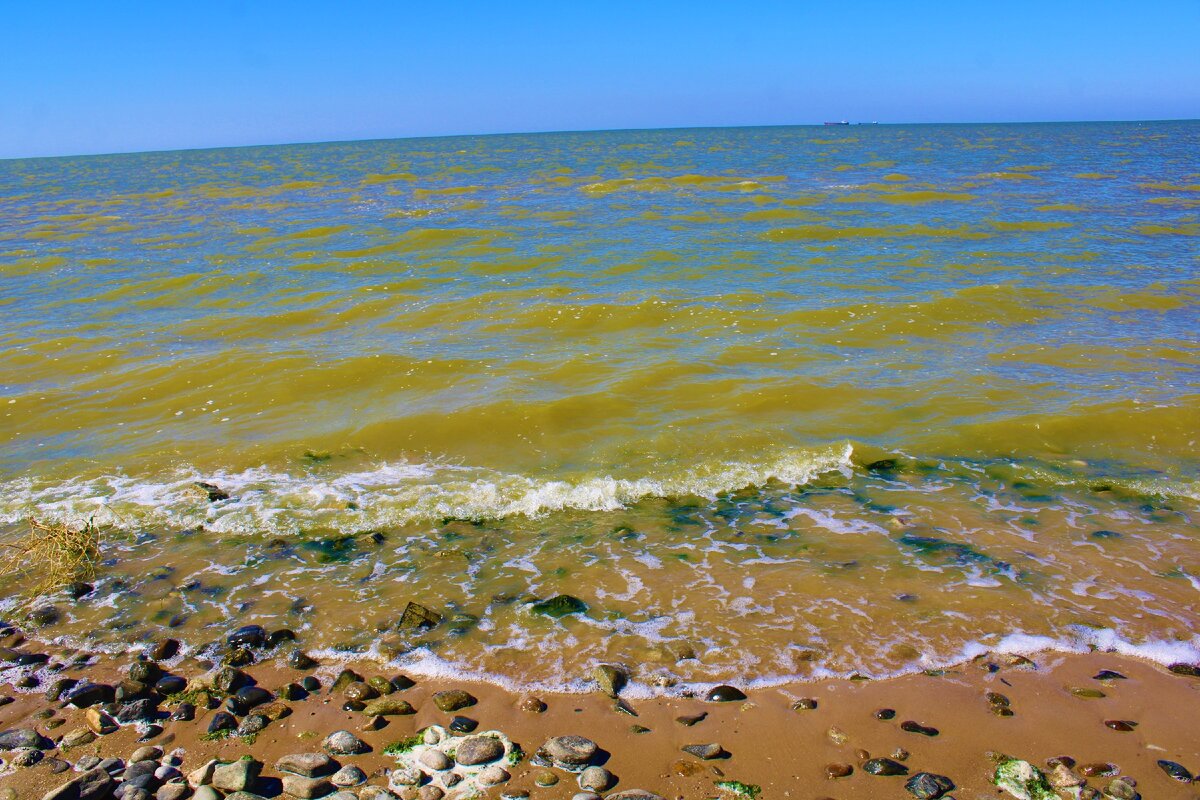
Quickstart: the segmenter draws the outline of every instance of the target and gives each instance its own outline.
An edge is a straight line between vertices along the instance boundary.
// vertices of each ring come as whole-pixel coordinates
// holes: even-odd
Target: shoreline
[[[478,731],[500,731],[531,756],[551,737],[574,735],[594,740],[615,783],[609,794],[640,788],[666,798],[736,797],[723,781],[761,788],[761,798],[909,797],[903,784],[921,771],[949,778],[957,788],[948,794],[960,799],[999,796],[991,778],[999,752],[1052,772],[1045,760],[1068,755],[1082,770],[1111,763],[1113,774],[1086,777],[1087,785],[1101,791],[1122,775],[1146,797],[1189,797],[1200,792],[1168,776],[1156,761],[1163,759],[1200,770],[1200,742],[1193,733],[1200,706],[1200,675],[1176,674],[1146,661],[1115,653],[1041,654],[1034,660],[1003,654],[984,655],[950,669],[877,680],[828,679],[763,688],[745,687],[746,700],[708,703],[702,696],[610,697],[598,690],[585,694],[536,693],[546,710],[530,712],[530,693],[462,679],[420,677],[408,688],[393,692],[395,673],[371,662],[307,666],[287,641],[273,651],[251,648],[256,662],[237,668],[270,694],[270,716],[286,713],[252,736],[212,739],[206,731],[220,709],[197,706],[194,720],[166,719],[221,667],[186,657],[165,670],[188,684],[188,693],[164,698],[146,685],[129,684],[129,665],[145,674],[147,667],[133,655],[103,655],[78,664],[76,652],[29,643],[16,631],[0,639],[2,657],[62,664],[62,670],[41,669],[40,685],[3,691],[13,700],[0,707],[0,730],[31,728],[54,744],[30,767],[13,766],[25,758],[20,751],[6,752],[0,792],[34,800],[82,773],[61,765],[77,766],[83,756],[127,758],[143,744],[184,751],[179,769],[185,775],[214,758],[232,761],[247,755],[265,764],[255,794],[282,797],[276,763],[288,753],[319,752],[324,737],[337,730],[350,731],[371,749],[365,754],[337,758],[364,770],[367,785],[387,789],[399,763],[383,749],[460,715],[478,722]],[[85,744],[63,749],[63,736],[85,738],[87,711],[47,699],[47,689],[61,678],[109,684],[125,698],[108,709],[119,717],[123,706],[141,699],[150,720],[132,721]],[[507,768],[511,778],[484,794],[558,798],[578,793],[576,774],[535,766],[527,758]],[[394,706],[413,713],[374,717],[344,708],[345,690],[332,691],[329,671],[348,668],[385,689]],[[477,702],[450,713],[439,710],[432,695],[455,690],[468,692]],[[869,758],[893,758],[909,777],[871,775],[863,769]],[[296,700],[284,686],[316,673],[322,688]],[[720,745],[721,757],[705,760],[680,749],[693,744]],[[380,800],[384,796],[360,786],[353,789],[361,800]],[[904,722],[937,730],[936,736],[903,729]],[[552,788],[537,784],[547,771],[558,781]],[[877,719],[879,709],[895,709],[892,719]],[[140,742],[150,723],[162,729]],[[405,798],[404,786],[392,782],[393,794]],[[1097,679],[1105,669],[1125,677]]]

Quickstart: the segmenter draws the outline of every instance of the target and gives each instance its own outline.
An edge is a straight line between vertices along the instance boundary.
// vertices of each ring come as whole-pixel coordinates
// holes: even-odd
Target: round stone
[[[422,752],[417,760],[424,766],[434,771],[443,771],[451,768],[453,762],[443,751],[431,748]]]
[[[563,768],[585,766],[595,755],[597,751],[596,743],[584,737],[576,736],[563,736],[550,738],[540,750],[557,766],[567,765]]]
[[[509,773],[499,765],[492,765],[485,768],[478,773],[477,779],[480,784],[486,786],[493,786],[507,781],[510,777]]]
[[[458,745],[455,758],[457,762],[465,766],[472,766],[499,760],[504,754],[504,746],[498,739],[482,736],[473,736],[463,739]]]
[[[612,775],[604,767],[592,766],[585,769],[580,773],[578,781],[580,788],[589,792],[604,792],[613,782]]]

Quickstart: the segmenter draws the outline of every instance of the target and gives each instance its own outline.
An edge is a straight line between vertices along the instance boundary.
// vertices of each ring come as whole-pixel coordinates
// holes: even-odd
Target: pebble
[[[338,730],[327,736],[323,743],[324,750],[331,755],[355,755],[367,752],[371,749],[367,744],[347,730]]]
[[[938,729],[909,720],[901,723],[900,727],[903,731],[920,734],[929,737],[935,737],[939,735]]]
[[[864,771],[874,775],[885,776],[893,776],[906,775],[909,771],[907,767],[897,761],[887,758],[875,758],[867,761],[862,767]]]
[[[580,788],[592,792],[602,792],[608,789],[614,781],[612,775],[607,769],[597,766],[586,767],[579,775],[578,782]]]
[[[578,736],[561,736],[548,739],[535,755],[535,763],[542,765],[551,765],[569,771],[578,772],[590,762],[597,752],[597,745],[589,739]]]
[[[884,708],[876,711],[874,715],[878,720],[886,721],[893,719],[896,715],[895,710],[888,708]]]
[[[254,784],[260,774],[262,766],[261,762],[251,758],[243,758],[229,764],[221,764],[215,767],[213,771],[211,784],[217,789],[227,792],[233,792],[244,791]]]
[[[471,736],[463,739],[456,748],[455,761],[465,766],[473,766],[499,760],[504,754],[504,745],[496,738],[481,736]]]
[[[519,704],[520,710],[529,713],[535,713],[539,714],[546,711],[547,706],[543,701],[536,697],[530,696],[522,698]]]
[[[479,723],[475,720],[464,716],[454,716],[447,727],[451,732],[462,734],[468,734],[477,729]]]
[[[800,698],[791,705],[792,709],[797,711],[806,710],[815,710],[818,706],[818,700],[811,698]]]
[[[827,778],[832,780],[847,777],[853,773],[853,766],[843,763],[831,763],[825,766],[825,771]]]
[[[1177,781],[1184,783],[1188,783],[1192,782],[1194,777],[1190,771],[1182,765],[1169,760],[1158,760],[1157,764],[1168,776]]]
[[[474,705],[477,701],[473,696],[466,692],[461,690],[448,690],[435,693],[432,698],[435,705],[439,710],[449,713],[467,707]]]
[[[705,699],[710,702],[734,702],[747,699],[746,694],[736,687],[725,685],[720,685],[713,688],[706,694]]]
[[[480,771],[476,776],[479,783],[485,786],[493,786],[507,781],[511,777],[505,769],[498,765],[491,765]]]
[[[1090,777],[1106,777],[1116,775],[1120,770],[1116,765],[1104,762],[1096,762],[1083,765],[1079,768],[1079,772],[1085,776]]]
[[[955,788],[953,781],[948,777],[928,772],[923,772],[915,774],[905,783],[905,787],[908,792],[920,800],[936,800]]]
[[[729,756],[719,743],[709,743],[707,744],[694,744],[686,745],[681,748],[682,751],[703,760],[712,760]]]
[[[419,763],[434,771],[441,771],[450,769],[453,764],[451,760],[445,753],[440,750],[431,748],[422,752],[418,758]]]
[[[1112,730],[1120,732],[1132,732],[1138,724],[1136,722],[1125,720],[1105,720],[1104,725]]]
[[[363,770],[354,765],[347,765],[338,770],[330,779],[333,784],[338,787],[343,788],[361,785],[367,781],[367,775]]]
[[[556,785],[559,781],[558,777],[553,772],[547,771],[539,772],[535,777],[535,782],[539,787],[548,788]]]
[[[677,723],[686,727],[690,727],[704,720],[707,716],[707,712],[701,712],[697,714],[687,715],[682,715],[674,719]]]

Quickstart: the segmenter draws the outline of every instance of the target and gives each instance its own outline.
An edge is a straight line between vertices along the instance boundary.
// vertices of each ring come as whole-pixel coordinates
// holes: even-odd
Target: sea
[[[411,672],[572,691],[599,662],[630,666],[638,692],[672,692],[728,680],[751,685],[940,669],[987,651],[1115,650],[1166,663],[1200,657],[1200,122],[801,126],[463,136],[0,161],[0,545],[26,542],[32,523],[100,528],[100,561],[84,596],[29,596],[29,572],[0,576],[0,617],[16,620],[49,603],[60,617],[31,635],[79,647],[125,651],[171,635],[193,656],[214,655],[237,624],[293,629],[306,651],[334,661],[377,660]],[[442,618],[433,629],[398,625],[409,602]],[[549,616],[538,602],[565,595],[571,614]]]

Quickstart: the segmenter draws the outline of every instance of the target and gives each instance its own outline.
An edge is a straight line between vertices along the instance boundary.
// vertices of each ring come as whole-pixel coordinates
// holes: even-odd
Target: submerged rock
[[[588,605],[583,601],[573,596],[564,594],[533,603],[531,607],[532,612],[555,618],[560,618],[569,614],[585,613],[588,609]]]
[[[419,604],[410,601],[406,606],[397,625],[399,630],[423,630],[435,627],[442,621],[442,616]]]
[[[905,783],[905,787],[908,792],[921,800],[935,800],[956,787],[953,781],[948,777],[932,773],[922,772],[913,776]]]
[[[613,665],[603,664],[593,668],[592,675],[599,685],[601,691],[611,697],[615,698],[628,682],[628,675],[624,668]]]

